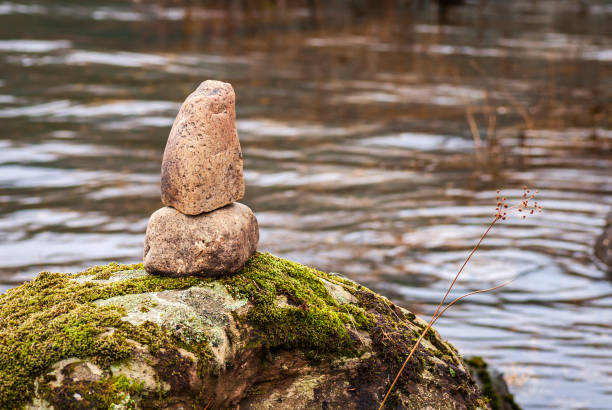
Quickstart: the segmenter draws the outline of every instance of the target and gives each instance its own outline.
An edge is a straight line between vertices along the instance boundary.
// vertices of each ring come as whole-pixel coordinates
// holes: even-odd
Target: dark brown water
[[[612,89],[612,6],[604,1],[488,1],[485,7],[475,2],[439,11],[427,0],[402,7],[368,8],[367,3],[333,8],[214,8],[150,5],[108,1],[86,2],[49,1],[0,3],[0,291],[15,286],[42,270],[74,271],[99,262],[140,260],[147,217],[159,207],[159,169],[166,138],[181,101],[205,78],[232,82],[237,94],[238,127],[245,158],[247,193],[244,202],[255,210],[261,226],[261,249],[324,269],[344,273],[425,316],[432,313],[451,277],[491,220],[497,188],[505,188],[508,197],[518,197],[524,184],[538,188],[545,212],[523,221],[512,219],[494,229],[457,284],[457,293],[488,287],[518,276],[513,284],[493,294],[478,295],[452,309],[438,324],[439,331],[467,355],[480,354],[505,373],[520,404],[526,408],[608,409],[612,398],[612,279],[594,261],[592,246],[612,205],[612,127],[610,122]],[[468,119],[475,123],[482,148],[477,150]]]

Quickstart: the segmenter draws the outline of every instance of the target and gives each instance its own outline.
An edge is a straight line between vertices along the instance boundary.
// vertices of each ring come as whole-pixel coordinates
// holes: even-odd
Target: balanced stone
[[[172,206],[184,214],[195,215],[211,211],[241,199],[244,195],[243,160],[235,123],[235,94],[231,84],[218,81],[206,80],[185,100],[181,107],[172,127],[166,146],[162,162],[161,183],[162,201],[165,205]]]
[[[146,232],[144,252],[144,266],[147,272],[168,276],[185,276],[189,275],[214,276],[235,272],[241,269],[257,248],[259,236],[257,220],[249,207],[239,203],[234,203],[217,210],[195,216],[185,215],[170,207],[161,208],[151,215]]]

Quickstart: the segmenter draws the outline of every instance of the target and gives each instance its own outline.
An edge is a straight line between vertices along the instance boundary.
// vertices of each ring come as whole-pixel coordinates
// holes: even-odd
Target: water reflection
[[[480,354],[504,371],[524,408],[606,408],[609,400],[612,362],[612,284],[595,262],[591,249],[612,203],[612,147],[610,65],[612,42],[607,26],[612,9],[605,1],[581,2],[529,1],[465,3],[438,12],[431,2],[419,1],[404,7],[335,6],[331,3],[314,7],[188,6],[98,2],[92,5],[61,1],[0,3],[0,116],[3,128],[0,154],[0,291],[16,285],[43,269],[73,271],[98,262],[140,260],[146,217],[159,207],[159,169],[164,142],[181,101],[206,77],[230,81],[237,91],[238,129],[245,156],[247,191],[246,203],[256,211],[261,227],[261,248],[326,270],[342,272],[424,315],[431,314],[448,281],[491,219],[496,188],[504,187],[509,198],[518,199],[523,185],[538,186],[547,211],[523,222],[515,218],[494,229],[458,284],[457,293],[494,285],[511,278],[518,278],[510,287],[463,302],[439,321],[439,330],[466,354]]]

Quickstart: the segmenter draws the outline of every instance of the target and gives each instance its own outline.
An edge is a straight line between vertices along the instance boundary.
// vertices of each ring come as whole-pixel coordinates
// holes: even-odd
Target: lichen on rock
[[[224,278],[158,277],[144,273],[141,265],[96,267],[76,275],[41,273],[36,279],[0,295],[0,408],[153,408],[225,408],[237,406],[248,408],[374,408],[378,404],[425,323],[416,316],[371,291],[343,277],[329,274],[268,254],[256,253],[239,273]],[[420,408],[476,408],[486,404],[457,351],[433,331],[412,359],[390,398],[389,407]]]

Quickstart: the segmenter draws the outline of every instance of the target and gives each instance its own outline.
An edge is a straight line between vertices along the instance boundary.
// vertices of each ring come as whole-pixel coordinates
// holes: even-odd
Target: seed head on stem
[[[497,204],[493,219],[472,250],[468,255],[455,276],[427,325],[415,343],[412,349],[406,358],[386,393],[378,409],[381,410],[407,364],[419,346],[428,331],[431,327],[444,312],[458,301],[473,294],[495,290],[506,285],[511,282],[505,283],[491,288],[474,291],[456,298],[443,308],[442,307],[460,275],[471,258],[478,249],[485,238],[494,226],[500,219],[505,220],[509,218],[508,211],[516,210],[522,214],[522,219],[525,219],[527,212],[523,213],[523,210],[528,211],[531,216],[535,211],[542,212],[542,206],[535,202],[533,206],[530,205],[530,201],[535,199],[536,194],[540,191],[536,190],[532,195],[527,186],[523,186],[523,192],[521,204],[509,207],[506,196],[501,196],[501,190],[497,189]]]

